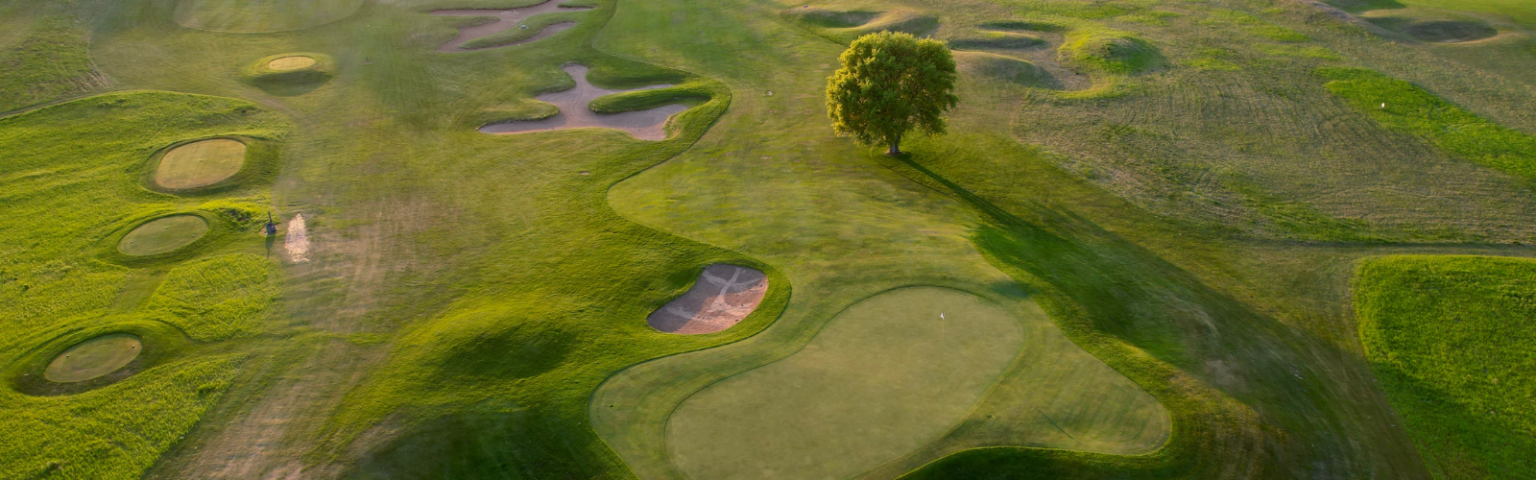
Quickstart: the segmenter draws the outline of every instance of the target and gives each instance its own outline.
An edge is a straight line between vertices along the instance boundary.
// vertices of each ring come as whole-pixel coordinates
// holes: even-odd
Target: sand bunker
[[[205,219],[195,215],[176,215],[156,219],[142,224],[123,237],[118,246],[120,252],[128,255],[137,256],[155,255],[170,252],[191,244],[203,236],[210,229]]]
[[[763,272],[751,268],[725,264],[714,264],[705,268],[696,284],[682,296],[654,312],[647,319],[650,326],[664,332],[679,334],[700,334],[718,332],[731,327],[751,313],[761,302],[767,290],[767,279]]]
[[[189,189],[215,184],[238,173],[243,165],[247,146],[241,142],[229,139],[210,139],[190,143],[179,146],[166,153],[161,159],[155,171],[154,182],[164,188],[175,189]]]
[[[317,63],[314,58],[303,56],[290,56],[272,60],[267,64],[267,68],[276,71],[287,71],[300,69],[312,66]]]
[[[459,52],[524,44],[544,38],[574,26],[575,22],[560,22],[548,25],[536,35],[513,43],[479,48],[461,48],[465,43],[522,26],[525,20],[535,15],[559,11],[584,10],[592,7],[568,7],[557,5],[558,0],[550,0],[540,4],[526,7],[502,10],[484,9],[454,9],[432,11],[432,15],[451,16],[490,17],[497,18],[496,22],[471,27],[461,28],[458,37],[438,48],[437,52]]]
[[[71,347],[53,360],[46,368],[43,376],[50,381],[60,383],[71,383],[93,379],[112,373],[132,362],[141,353],[142,347],[139,337],[127,334],[112,334],[91,339]]]
[[[289,256],[291,261],[295,263],[300,263],[309,261],[309,251],[310,243],[307,237],[305,221],[301,214],[296,216],[289,222],[284,240],[284,247]]]
[[[580,128],[610,128],[624,131],[641,140],[662,140],[666,138],[665,126],[668,118],[689,108],[682,104],[673,104],[645,110],[608,114],[598,114],[591,111],[587,106],[591,101],[601,96],[632,91],[666,88],[672,85],[656,85],[627,90],[610,90],[591,85],[586,79],[587,67],[580,65],[568,65],[563,69],[573,77],[577,85],[572,90],[538,95],[534,99],[556,105],[561,112],[547,119],[489,124],[478,129],[483,133],[510,134]]]

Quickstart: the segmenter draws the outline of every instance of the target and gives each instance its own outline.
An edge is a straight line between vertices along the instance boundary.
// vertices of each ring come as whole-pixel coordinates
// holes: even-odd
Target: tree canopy
[[[918,39],[910,34],[897,32],[877,32],[857,38],[840,57],[841,67],[828,79],[827,96],[828,114],[838,135],[852,135],[862,144],[871,145],[883,143],[889,146],[888,154],[899,154],[902,136],[915,128],[934,135],[945,132],[943,113],[959,102],[953,91],[957,68],[952,53],[943,42],[930,39]]]

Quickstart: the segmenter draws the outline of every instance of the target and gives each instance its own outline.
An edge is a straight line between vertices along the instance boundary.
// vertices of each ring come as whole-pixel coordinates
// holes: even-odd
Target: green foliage
[[[1395,79],[1374,71],[1355,68],[1322,68],[1316,73],[1330,81],[1325,86],[1328,90],[1385,127],[1420,137],[1448,153],[1491,168],[1527,179],[1536,179],[1536,137],[1492,123],[1411,83]]]
[[[942,42],[926,39],[920,40],[907,33],[882,32],[859,37],[839,58],[842,68],[828,78],[827,95],[828,116],[833,120],[833,129],[840,134],[853,136],[862,144],[886,143],[891,153],[899,153],[899,145],[904,134],[916,128],[930,134],[942,134],[946,128],[942,114],[959,102],[953,93],[957,67],[952,54]]]
[[[1528,478],[1536,475],[1536,462],[1529,453],[1536,450],[1536,387],[1536,351],[1530,348],[1536,339],[1536,263],[1528,259],[1466,256],[1389,256],[1361,261],[1354,284],[1354,301],[1361,339],[1372,367],[1398,415],[1402,417],[1423,458],[1437,478]]]
[[[272,261],[250,254],[230,254],[196,260],[174,267],[142,308],[150,318],[178,326],[192,338],[203,341],[225,340],[250,335],[260,331],[268,309],[278,295],[278,288],[269,278],[276,273]]]

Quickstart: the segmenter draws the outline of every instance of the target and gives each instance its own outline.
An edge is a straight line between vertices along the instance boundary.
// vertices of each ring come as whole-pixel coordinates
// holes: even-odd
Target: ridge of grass
[[[1324,86],[1329,91],[1385,127],[1420,137],[1450,154],[1528,180],[1536,180],[1536,137],[1490,122],[1407,81],[1399,80],[1371,70],[1356,68],[1330,67],[1317,70],[1318,75],[1328,80]]]

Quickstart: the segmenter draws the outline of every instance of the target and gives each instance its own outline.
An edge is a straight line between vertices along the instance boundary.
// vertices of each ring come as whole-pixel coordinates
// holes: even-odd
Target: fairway
[[[270,33],[303,29],[322,25],[342,19],[354,13],[364,4],[366,0],[178,0],[174,15],[176,21],[184,27],[217,32],[240,33]]]
[[[118,251],[133,256],[144,256],[161,254],[171,252],[191,244],[203,236],[210,229],[207,221],[196,215],[175,215],[155,219],[138,226],[122,238],[118,245]]]
[[[792,472],[796,479],[843,479],[891,460],[935,439],[957,423],[1015,358],[1024,341],[1018,322],[1005,311],[977,297],[958,291],[927,286],[896,289],[856,303],[832,319],[810,344],[788,358],[710,386],[686,400],[672,416],[667,438],[677,465],[692,478],[729,479],[779,478]]]
[[[157,185],[169,189],[192,189],[215,184],[233,176],[241,170],[245,160],[247,147],[240,141],[229,139],[208,139],[194,142],[178,146],[167,152],[161,157],[154,174],[154,180]],[[314,60],[304,57],[287,57],[309,60],[312,65]]]
[[[71,347],[50,362],[44,373],[46,379],[53,382],[66,383],[85,381],[109,374],[125,366],[138,357],[142,349],[142,343],[138,337],[127,334],[112,334],[91,339]]]
[[[1460,256],[1391,256],[1365,260],[1360,265],[1355,282],[1357,312],[1361,338],[1374,371],[1382,380],[1383,388],[1411,432],[1431,471],[1444,478],[1529,478],[1536,475],[1536,417],[1531,401],[1536,397],[1536,384],[1529,379],[1536,366],[1536,259]]]

